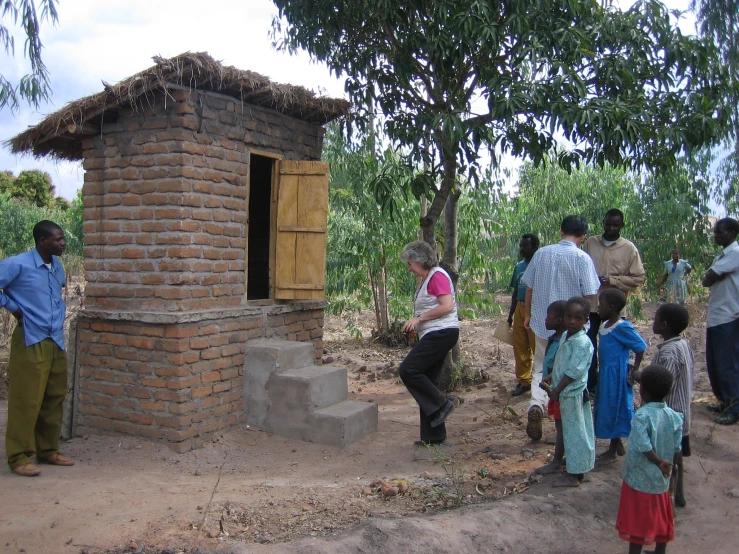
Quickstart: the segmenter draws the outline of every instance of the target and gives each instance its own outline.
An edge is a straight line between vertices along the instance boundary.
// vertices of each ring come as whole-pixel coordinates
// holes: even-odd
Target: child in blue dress
[[[628,439],[629,445],[622,473],[623,481],[616,524],[620,537],[630,543],[629,554],[641,554],[642,546],[656,543],[655,554],[665,554],[667,542],[674,540],[674,515],[669,493],[670,476],[673,466],[681,461],[681,447],[683,424],[682,415],[667,407],[663,400],[670,392],[673,382],[672,373],[662,366],[650,365],[641,372],[639,382],[642,407],[636,412]]]
[[[552,373],[539,384],[548,394],[550,400],[548,412],[561,422],[557,429],[557,440],[562,442],[567,460],[566,467],[567,473],[553,483],[553,487],[578,487],[585,473],[593,469],[595,461],[595,441],[589,396],[585,392],[593,351],[593,346],[584,329],[589,320],[590,306],[588,299],[580,297],[574,297],[567,301],[564,322],[566,331],[562,336],[555,359]]]
[[[629,380],[629,359],[631,351],[635,353],[635,360],[632,372],[638,372],[647,344],[629,322],[622,319],[620,314],[626,304],[626,297],[621,290],[613,288],[604,290],[599,294],[598,312],[604,324],[600,330],[598,346],[599,374],[595,397],[594,417],[596,438],[610,439],[609,449],[598,456],[599,460],[606,462],[615,462],[617,456],[625,453],[622,439],[628,437],[634,412],[633,387]]]

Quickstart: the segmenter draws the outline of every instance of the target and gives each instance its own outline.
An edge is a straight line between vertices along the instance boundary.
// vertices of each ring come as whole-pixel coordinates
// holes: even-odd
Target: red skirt
[[[547,410],[548,415],[553,417],[555,420],[560,421],[562,419],[560,407],[560,401],[555,401],[549,400]]]
[[[644,493],[633,489],[623,482],[622,487],[616,525],[620,538],[634,544],[649,545],[656,543],[666,543],[674,540],[674,516],[669,491],[659,494]]]

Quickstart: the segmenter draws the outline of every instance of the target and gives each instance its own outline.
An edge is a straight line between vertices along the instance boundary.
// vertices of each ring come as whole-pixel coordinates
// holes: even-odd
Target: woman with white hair
[[[459,334],[459,323],[452,279],[446,271],[440,267],[435,252],[429,244],[423,241],[417,241],[406,244],[400,256],[408,265],[408,269],[421,280],[414,299],[414,317],[403,326],[406,333],[415,329],[420,339],[400,365],[400,377],[420,407],[420,439],[414,445],[442,444],[446,439],[445,421],[454,408],[453,404],[438,388],[438,383],[445,358],[457,342]]]

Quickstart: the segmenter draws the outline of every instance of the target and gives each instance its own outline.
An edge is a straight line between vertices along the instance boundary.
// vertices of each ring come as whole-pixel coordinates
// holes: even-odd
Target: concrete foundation
[[[314,365],[315,352],[310,344],[270,339],[257,339],[247,343],[245,354],[244,379],[245,419],[248,425],[286,437],[343,447],[378,429],[378,409],[376,404],[347,400],[348,394],[347,374],[345,368]]]

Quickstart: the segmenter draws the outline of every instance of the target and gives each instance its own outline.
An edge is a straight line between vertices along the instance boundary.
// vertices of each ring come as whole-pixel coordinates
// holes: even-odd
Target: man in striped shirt
[[[563,221],[560,230],[561,239],[559,243],[539,249],[534,255],[522,277],[520,282],[528,287],[526,293],[524,327],[533,329],[535,336],[535,344],[530,406],[528,414],[527,435],[534,440],[540,440],[542,436],[542,420],[545,407],[548,401],[547,394],[539,387],[542,377],[543,362],[548,338],[553,332],[546,329],[545,323],[547,308],[552,302],[569,299],[575,296],[581,296],[590,300],[597,294],[600,283],[593,261],[580,247],[587,236],[588,224],[584,217],[569,214]]]

